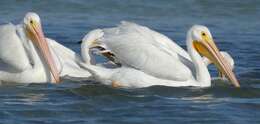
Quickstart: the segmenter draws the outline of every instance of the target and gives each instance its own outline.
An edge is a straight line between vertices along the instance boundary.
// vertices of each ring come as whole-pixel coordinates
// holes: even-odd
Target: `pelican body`
[[[11,24],[0,25],[0,81],[8,82],[25,83],[43,83],[48,82],[57,83],[61,82],[61,77],[69,76],[76,77],[89,77],[90,73],[80,68],[76,61],[82,61],[74,52],[51,39],[45,37],[43,31],[41,24],[40,17],[36,13],[30,12],[25,15],[25,16],[22,24],[15,25]]]
[[[236,88],[240,86],[232,70],[232,66],[230,64],[220,52],[213,41],[212,36],[207,27],[200,25],[195,25],[188,31],[186,39],[187,52],[167,37],[146,27],[127,22],[123,22],[118,27],[105,29],[97,29],[91,32],[92,35],[96,36],[95,40],[89,41],[88,49],[101,47],[112,53],[116,56],[116,61],[122,62],[122,67],[114,69],[99,67],[93,65],[81,64],[83,68],[87,70],[102,83],[114,86],[131,87],[146,87],[154,85],[160,85],[176,87],[186,86],[207,87],[211,86],[211,78],[207,66],[211,62],[215,64],[219,71],[227,77]]]

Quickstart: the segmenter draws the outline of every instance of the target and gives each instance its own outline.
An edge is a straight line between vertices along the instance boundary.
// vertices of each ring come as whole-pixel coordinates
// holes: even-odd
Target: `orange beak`
[[[33,22],[28,25],[26,25],[26,28],[27,34],[31,40],[37,47],[40,51],[49,68],[50,71],[54,78],[54,81],[51,82],[59,83],[60,81],[59,73],[51,53],[48,45],[46,40],[42,29],[41,24],[34,22]]]
[[[213,62],[216,67],[217,67],[220,72],[224,74],[235,87],[240,87],[240,85],[235,75],[232,71],[232,68],[228,61],[221,55],[219,50],[215,44],[212,38],[210,38],[207,36],[206,36],[202,38],[205,41],[193,41],[193,45],[196,50],[203,56],[207,57],[209,60]]]

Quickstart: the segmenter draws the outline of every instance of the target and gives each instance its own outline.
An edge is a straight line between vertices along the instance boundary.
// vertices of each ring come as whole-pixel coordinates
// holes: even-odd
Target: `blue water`
[[[31,84],[27,85],[19,84],[4,84],[0,86],[0,123],[7,124],[32,124],[36,123],[51,124],[57,124],[108,123],[114,124],[131,123],[166,123],[170,124],[177,123],[226,123],[231,124],[260,123],[260,46],[260,1],[256,0],[236,0],[232,1],[222,0],[213,1],[199,0],[132,0],[95,0],[91,1],[77,0],[0,0],[0,23],[4,23],[8,22],[19,23],[27,11],[32,11],[36,12],[41,16],[45,34],[61,43],[79,53],[80,45],[76,43],[89,31],[96,28],[112,27],[116,25],[122,20],[132,21],[147,26],[168,36],[185,48],[185,39],[186,31],[194,24],[201,24],[209,27],[219,48],[230,53],[235,60],[235,71],[242,85],[242,89],[236,89],[231,87],[222,81],[214,81],[212,88],[181,88],[161,87],[157,86],[140,89],[116,89],[88,81],[80,82],[64,81],[64,83],[59,85],[45,84]],[[216,70],[210,66],[212,76],[216,76]]]

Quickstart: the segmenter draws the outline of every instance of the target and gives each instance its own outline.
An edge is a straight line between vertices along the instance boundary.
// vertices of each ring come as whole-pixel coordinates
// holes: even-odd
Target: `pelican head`
[[[32,41],[34,44],[40,51],[53,76],[56,83],[60,82],[59,74],[55,63],[50,51],[49,47],[45,38],[42,28],[40,18],[36,13],[30,12],[26,14],[24,18],[24,27],[26,34],[30,41]]]
[[[190,29],[189,34],[191,38],[193,48],[201,55],[206,57],[211,61],[212,61],[219,71],[224,74],[235,87],[240,87],[240,85],[233,72],[232,73],[232,68],[230,64],[224,58],[220,53],[220,52],[216,45],[208,28],[204,26],[199,25],[195,25]]]

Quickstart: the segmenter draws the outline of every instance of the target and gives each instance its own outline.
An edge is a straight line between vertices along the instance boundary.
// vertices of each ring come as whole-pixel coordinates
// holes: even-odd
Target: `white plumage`
[[[41,27],[40,20],[39,16],[35,13],[26,13],[23,24],[16,25],[10,24],[1,25],[0,28],[0,81],[22,83],[36,83],[53,82],[57,82],[57,80],[53,78],[50,68],[54,69],[56,76],[60,77],[66,77],[64,76],[73,77],[80,77],[87,78],[92,75],[86,71],[80,68],[77,62],[82,60],[74,52],[58,43],[53,40],[46,38],[42,38],[43,36],[39,35],[39,37],[35,36],[32,34],[29,35],[30,31],[37,31],[41,33]],[[52,59],[53,59],[53,63],[51,64],[45,61],[46,59],[41,50],[41,48],[47,52],[49,48],[50,55],[46,55]],[[29,29],[28,25],[34,27],[31,29]],[[43,44],[43,48],[37,44]],[[54,67],[48,67],[52,65]]]
[[[199,41],[204,42],[204,40],[200,33],[205,32],[210,39],[212,37],[209,31],[206,27],[197,25],[192,27],[187,34],[187,41],[188,53],[167,37],[146,27],[127,22],[124,22],[117,27],[105,29],[97,29],[90,32],[97,37],[93,41],[89,41],[89,48],[100,46],[112,52],[116,57],[116,59],[124,66],[114,69],[110,69],[87,64],[80,64],[100,81],[105,84],[110,85],[116,84],[125,87],[145,87],[155,85],[161,85],[177,87],[184,86],[192,86],[207,87],[211,85],[210,75],[206,66],[211,63],[206,58],[202,58],[199,54],[193,47],[193,41]]]

